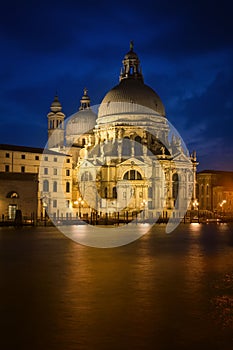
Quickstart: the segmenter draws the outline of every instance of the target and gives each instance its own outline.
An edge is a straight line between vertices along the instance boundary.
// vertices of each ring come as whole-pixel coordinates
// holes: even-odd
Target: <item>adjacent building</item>
[[[72,167],[71,156],[56,152],[47,149],[14,145],[0,144],[0,216],[1,220],[13,220],[17,209],[21,210],[24,217],[44,218],[46,214],[46,210],[49,210],[52,214],[66,217],[70,216],[72,204]],[[62,212],[57,210],[62,207]]]
[[[147,217],[168,216],[178,217],[182,216],[183,211],[188,209],[190,200],[196,198],[195,189],[197,159],[195,152],[190,155],[178,133],[174,131],[166,117],[165,108],[159,96],[152,88],[145,84],[139,59],[131,43],[129,52],[125,55],[118,84],[109,91],[102,100],[97,114],[91,109],[90,100],[86,88],[80,103],[80,108],[75,114],[65,120],[61,104],[56,95],[48,114],[48,149],[72,155],[73,173],[73,214],[76,215],[82,204],[82,213],[90,216],[94,212],[100,216],[105,215],[113,216],[117,213],[121,215],[126,212],[131,215],[142,213]]]
[[[204,170],[197,173],[197,195],[199,202],[199,210],[204,211],[215,213],[233,214],[233,172],[226,171],[208,170]]]

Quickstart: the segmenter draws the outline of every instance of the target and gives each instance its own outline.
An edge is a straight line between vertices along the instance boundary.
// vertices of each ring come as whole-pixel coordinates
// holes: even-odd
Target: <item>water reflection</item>
[[[216,350],[217,344],[221,344],[221,349],[229,349],[232,339],[233,303],[233,272],[232,268],[233,250],[230,240],[232,236],[232,226],[192,225],[185,224],[178,227],[174,233],[167,235],[165,231],[165,225],[155,225],[150,232],[131,244],[116,248],[102,249],[88,247],[76,244],[62,235],[54,228],[35,228],[18,232],[11,230],[0,229],[1,248],[0,253],[0,271],[3,282],[0,287],[1,304],[0,309],[2,315],[0,325],[2,332],[1,342],[4,349],[14,349],[18,347],[29,349],[71,350],[76,349],[152,349],[169,349],[173,347],[181,349],[211,348]]]

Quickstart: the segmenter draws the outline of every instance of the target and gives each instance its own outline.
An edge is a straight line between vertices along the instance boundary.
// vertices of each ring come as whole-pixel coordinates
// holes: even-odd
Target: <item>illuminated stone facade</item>
[[[131,44],[129,52],[125,55],[120,76],[120,82],[106,94],[100,105],[97,116],[91,109],[89,97],[85,88],[79,111],[69,118],[66,127],[66,133],[64,138],[66,142],[64,152],[71,154],[73,158],[73,206],[74,214],[78,211],[82,201],[82,212],[89,215],[94,211],[99,215],[106,214],[112,216],[117,213],[142,214],[149,218],[160,216],[168,216],[179,217],[188,206],[191,199],[196,199],[195,188],[196,170],[197,162],[195,153],[190,156],[179,135],[171,126],[166,118],[164,106],[158,94],[148,86],[144,82],[139,60]],[[60,134],[60,142],[52,142],[51,146],[58,146],[60,151],[62,147],[63,134]],[[48,114],[49,124],[53,117]]]

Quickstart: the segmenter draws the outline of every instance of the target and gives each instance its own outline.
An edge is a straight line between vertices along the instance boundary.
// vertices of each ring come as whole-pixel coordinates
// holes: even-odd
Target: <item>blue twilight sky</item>
[[[1,59],[0,70],[0,143],[5,143],[43,147],[47,137],[47,113],[57,90],[64,113],[68,116],[77,111],[84,87],[87,87],[92,104],[99,104],[106,93],[117,84],[122,60],[129,47],[130,40],[134,40],[134,50],[140,58],[145,83],[152,87],[160,96],[165,106],[167,117],[181,134],[189,150],[196,149],[200,164],[199,169],[216,169],[233,170],[233,36],[232,5],[231,1],[168,1],[146,0],[142,2],[128,1],[79,1],[75,0],[57,1],[15,1],[8,0],[1,5],[0,24]]]

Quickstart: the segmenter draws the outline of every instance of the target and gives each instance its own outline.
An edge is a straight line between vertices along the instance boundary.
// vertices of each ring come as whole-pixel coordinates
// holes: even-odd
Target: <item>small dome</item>
[[[90,106],[90,99],[87,93],[88,91],[85,87],[84,92],[84,94],[80,100],[80,104],[79,111],[73,114],[69,119],[67,123],[66,130],[66,135],[68,138],[75,139],[79,136],[85,133],[91,132],[94,127],[95,127],[96,123],[97,116],[92,110]]]
[[[62,107],[57,95],[54,97],[54,101],[52,103],[50,108],[52,112],[57,112],[62,110]]]
[[[66,130],[66,135],[69,136],[78,136],[89,132],[95,127],[96,123],[96,119],[97,117],[95,113],[90,109],[84,109],[77,112],[70,117],[67,123]]]

